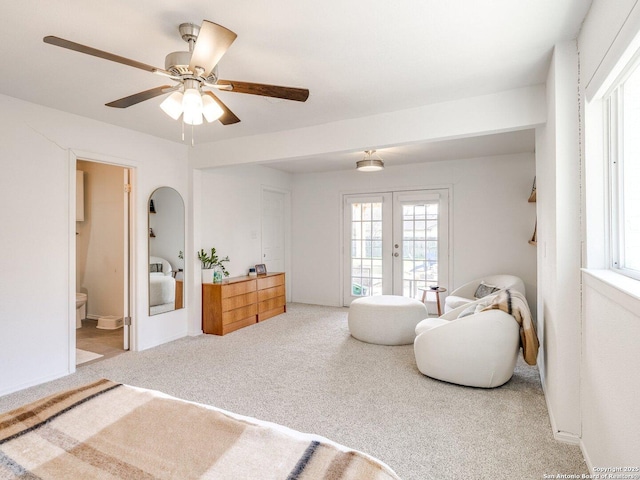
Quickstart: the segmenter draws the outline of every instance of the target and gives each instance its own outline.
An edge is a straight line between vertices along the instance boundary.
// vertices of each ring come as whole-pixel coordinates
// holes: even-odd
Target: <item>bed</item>
[[[41,479],[78,478],[177,479],[345,479],[390,480],[399,478],[386,464],[364,453],[353,450],[320,436],[301,433],[279,425],[239,415],[220,409],[175,398],[159,392],[125,385],[103,379],[80,387],[53,395],[4,414],[0,414],[0,478],[37,478]]]
[[[175,296],[176,284],[174,279],[171,265],[167,260],[160,257],[150,256],[149,285],[149,302],[151,315],[173,310],[175,309]]]

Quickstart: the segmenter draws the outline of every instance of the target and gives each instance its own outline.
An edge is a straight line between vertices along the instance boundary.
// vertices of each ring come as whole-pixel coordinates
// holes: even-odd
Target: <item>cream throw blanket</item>
[[[513,316],[520,326],[520,345],[523,351],[523,357],[527,364],[532,365],[536,364],[539,345],[537,336],[526,298],[519,292],[515,290],[506,289],[496,295],[492,302],[482,310],[499,309]]]
[[[352,450],[322,437],[301,433],[276,424],[261,421],[204,405],[188,402],[157,392],[101,380],[91,384],[54,395],[4,414],[0,414],[0,479],[181,479],[319,479],[399,480],[388,466],[363,453]]]

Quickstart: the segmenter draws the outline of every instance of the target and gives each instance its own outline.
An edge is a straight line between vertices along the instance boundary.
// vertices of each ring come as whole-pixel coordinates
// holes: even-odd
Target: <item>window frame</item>
[[[631,75],[640,69],[640,49],[624,68],[607,93],[603,96],[605,112],[605,139],[607,143],[606,153],[608,166],[609,182],[609,267],[612,271],[640,281],[640,271],[625,266],[625,241],[624,224],[625,212],[624,189],[624,91],[625,83]]]

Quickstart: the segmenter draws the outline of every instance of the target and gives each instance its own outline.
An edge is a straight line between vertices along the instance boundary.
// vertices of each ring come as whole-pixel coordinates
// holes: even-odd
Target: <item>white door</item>
[[[123,350],[130,350],[131,309],[131,278],[130,274],[131,270],[130,266],[131,262],[131,233],[132,229],[131,224],[130,205],[131,183],[132,181],[130,169],[124,168],[124,205],[123,209],[124,223],[124,237],[123,241],[124,245],[124,300],[123,317],[124,322],[123,331]]]
[[[357,297],[385,294],[392,294],[422,299],[422,289],[434,285],[448,287],[448,191],[444,189],[416,191],[390,192],[367,195],[344,195],[344,282],[343,305],[348,306]]]
[[[392,253],[390,240],[392,233],[392,195],[388,193],[367,195],[345,195],[343,204],[344,220],[344,243],[345,275],[343,299],[343,305],[348,306],[354,299],[364,296],[387,294],[392,294]]]
[[[268,272],[285,272],[285,215],[286,193],[272,190],[264,188],[262,194],[262,261],[266,266]]]
[[[422,298],[423,289],[433,286],[446,286],[448,282],[448,221],[448,195],[446,190],[432,191],[424,190],[420,191],[394,192],[393,270],[394,274],[393,294],[414,298]]]

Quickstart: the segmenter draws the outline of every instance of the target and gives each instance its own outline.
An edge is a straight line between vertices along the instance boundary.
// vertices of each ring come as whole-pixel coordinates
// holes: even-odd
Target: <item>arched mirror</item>
[[[151,194],[148,205],[149,219],[149,315],[155,315],[183,308],[184,290],[184,256],[185,222],[184,203],[182,197],[175,189],[168,187],[160,187]]]

